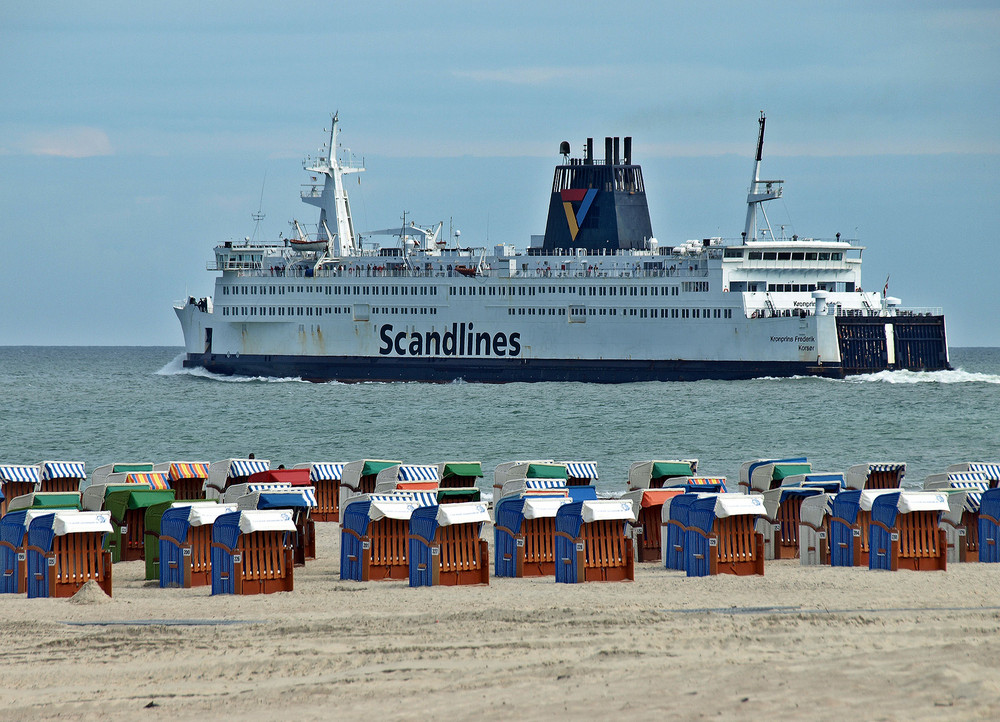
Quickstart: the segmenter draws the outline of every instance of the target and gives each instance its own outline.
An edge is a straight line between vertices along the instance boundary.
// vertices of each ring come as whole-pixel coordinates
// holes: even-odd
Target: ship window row
[[[351,307],[316,307],[308,306],[290,307],[264,306],[260,307],[252,306],[247,307],[231,306],[222,306],[222,316],[247,316],[251,317],[260,316],[276,317],[297,316],[316,316],[346,314],[351,313]]]
[[[372,314],[411,315],[437,315],[437,308],[429,307],[418,308],[414,307],[374,307],[370,310]]]
[[[575,294],[583,296],[678,296],[680,291],[680,286],[610,286],[543,286],[539,287],[525,286],[510,287],[504,286],[478,286],[468,287],[464,286],[450,287],[449,296],[498,296],[502,297],[531,296],[549,294]],[[692,282],[698,287],[694,290],[708,290],[708,282]]]
[[[352,314],[354,306],[319,307],[278,307],[272,306],[256,307],[222,306],[222,316],[265,317],[314,316]],[[373,307],[372,313],[411,315],[437,315],[437,308],[429,307]]]
[[[594,308],[570,307],[569,315],[572,319],[584,316],[615,316],[644,318],[703,319],[732,319],[732,309],[706,308],[681,309],[673,308]],[[566,309],[541,308],[508,308],[508,316],[566,316]]]
[[[562,316],[566,315],[566,309],[562,308],[557,309],[555,308],[515,308],[508,308],[508,315],[549,316]]]
[[[816,284],[768,284],[767,287],[768,292],[809,292],[817,290]]]
[[[678,296],[680,288],[677,286],[666,286],[662,287],[654,286],[650,287],[644,286],[606,286],[592,287],[580,287],[579,291],[579,295],[601,296],[661,296]],[[703,282],[706,286],[708,282]]]
[[[437,296],[438,287],[434,286],[359,286],[320,285],[290,286],[261,285],[231,286],[222,286],[222,295],[282,295],[294,293],[309,293],[338,296],[364,295],[385,296]]]
[[[807,261],[839,261],[843,260],[843,252],[803,252],[781,251],[749,251],[746,258],[750,260]]]
[[[554,176],[553,193],[563,190],[596,188],[608,191],[618,190],[632,193],[644,193],[644,186],[641,170],[638,166],[613,166],[598,162],[576,165],[566,165],[557,167]]]

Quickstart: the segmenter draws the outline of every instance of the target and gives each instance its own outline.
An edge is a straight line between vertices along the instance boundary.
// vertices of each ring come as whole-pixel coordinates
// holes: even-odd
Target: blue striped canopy
[[[344,463],[318,463],[311,464],[310,477],[310,481],[341,481]]]
[[[86,479],[85,462],[45,461],[41,464],[42,470],[41,476],[42,480],[60,479],[64,478],[75,479]]]
[[[438,467],[429,465],[400,465],[397,480],[404,481],[439,481]]]
[[[566,466],[569,477],[580,479],[597,479],[598,477],[596,462],[567,462]]]
[[[0,481],[27,482],[32,482],[37,483],[39,480],[39,468],[35,465],[2,465],[0,468]]]
[[[228,474],[228,478],[241,477],[248,477],[252,474],[269,470],[270,466],[268,461],[264,460],[246,459],[231,459]]]
[[[966,476],[980,476],[971,472],[970,474],[949,474],[949,484],[952,489],[957,489],[968,490],[964,504],[964,510],[973,513],[978,513],[981,505],[982,493],[989,489],[989,482],[977,479],[975,480],[958,480],[953,477]]]
[[[1000,464],[991,464],[974,462],[969,464],[969,471],[987,475],[991,479],[1000,479]]]
[[[970,488],[966,486],[958,486],[958,484],[970,484],[986,483],[987,487],[990,479],[987,474],[979,472],[954,472],[948,473],[947,478],[951,488]]]
[[[293,489],[260,491],[257,509],[308,507],[312,508],[317,506],[314,487],[297,487]]]
[[[525,489],[562,489],[567,487],[566,481],[561,479],[525,479]]]

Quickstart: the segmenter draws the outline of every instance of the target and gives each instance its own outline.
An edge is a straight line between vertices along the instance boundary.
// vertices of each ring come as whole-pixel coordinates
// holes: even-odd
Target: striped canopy
[[[209,462],[171,462],[169,469],[169,480],[174,481],[184,479],[207,479],[209,472]]]
[[[566,462],[568,476],[573,478],[582,479],[597,479],[598,477],[596,462]]]
[[[883,472],[898,471],[905,468],[905,463],[874,463],[869,465],[869,472]]]
[[[264,482],[262,483],[253,483],[247,484],[246,493],[252,493],[260,491],[275,491],[290,490],[293,488],[291,483],[287,482]]]
[[[982,492],[970,492],[967,495],[965,500],[964,509],[974,514],[979,512],[982,499]]]
[[[398,493],[380,494],[372,494],[368,495],[368,501],[375,502],[412,501],[417,507],[434,506],[438,505],[436,492],[396,492]]]
[[[428,465],[399,465],[398,481],[438,481],[439,479],[437,466]]]
[[[980,480],[956,480],[950,477],[973,475],[977,474],[949,474],[949,480],[951,489],[968,490],[964,504],[964,510],[973,513],[978,513],[981,505],[982,493],[989,489],[989,482]]]
[[[294,507],[304,507],[315,508],[317,504],[314,487],[297,487],[284,490],[271,490],[259,492],[258,508],[269,507],[273,508]]]
[[[368,494],[369,503],[368,512],[369,519],[376,520],[383,518],[388,518],[400,520],[408,520],[415,509],[424,507],[437,506],[437,499],[433,493],[416,492],[412,493]]]
[[[167,472],[131,472],[126,475],[124,483],[129,484],[141,484],[148,485],[151,489],[160,490],[168,490],[171,488],[168,480],[168,476]]]
[[[991,464],[985,463],[973,462],[969,464],[969,471],[987,475],[991,479],[1000,479],[1000,464]]]
[[[526,490],[562,489],[567,487],[565,480],[559,479],[525,479],[524,482]]]
[[[726,477],[690,477],[685,480],[686,484],[693,485],[721,485],[722,492],[726,492]]]
[[[311,466],[310,481],[337,481],[341,480],[344,466],[344,463],[313,463]]]
[[[976,484],[986,482],[988,488],[988,483],[991,479],[987,474],[979,472],[971,472],[952,472],[947,474],[947,478],[951,488],[969,488],[964,486],[958,486],[958,484]]]
[[[86,479],[85,462],[44,461],[41,465],[42,470],[41,477],[42,480],[60,479]]]
[[[261,490],[244,495],[235,500],[238,510],[255,509],[263,510],[270,509],[288,509],[311,508],[316,506],[314,487],[297,487],[297,488]]]
[[[247,477],[255,473],[269,470],[270,466],[270,462],[266,460],[246,459],[231,459],[228,471],[228,478]]]
[[[39,468],[35,465],[2,465],[0,468],[0,481],[27,482],[37,483],[39,480]]]

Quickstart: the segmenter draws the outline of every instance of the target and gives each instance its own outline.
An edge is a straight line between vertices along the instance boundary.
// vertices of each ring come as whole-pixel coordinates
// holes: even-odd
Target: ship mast
[[[762,110],[759,120],[759,133],[752,178],[747,200],[748,207],[745,226],[743,234],[744,241],[757,240],[757,215],[758,206],[763,219],[767,237],[773,239],[773,234],[762,204],[767,201],[781,197],[783,180],[759,180],[759,172],[762,156],[765,124],[766,118]],[[772,187],[777,183],[777,188]]]
[[[355,234],[348,197],[343,183],[343,175],[363,172],[365,168],[341,163],[337,154],[338,114],[334,113],[332,117],[329,142],[326,148],[326,154],[315,160],[307,158],[303,165],[307,171],[325,176],[323,188],[320,192],[315,184],[310,186],[300,194],[303,202],[320,208],[317,239],[327,241],[327,253],[336,258],[352,255],[358,250],[357,236]],[[335,232],[331,239],[329,223],[330,218],[334,221]]]

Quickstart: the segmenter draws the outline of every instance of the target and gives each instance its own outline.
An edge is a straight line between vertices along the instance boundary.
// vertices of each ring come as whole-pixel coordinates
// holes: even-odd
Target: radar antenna
[[[251,241],[256,241],[261,221],[266,217],[266,214],[262,212],[262,205],[265,183],[266,185],[266,170],[265,170],[259,202],[258,209],[256,212],[251,214],[251,218],[255,223],[254,231],[251,237]]]

